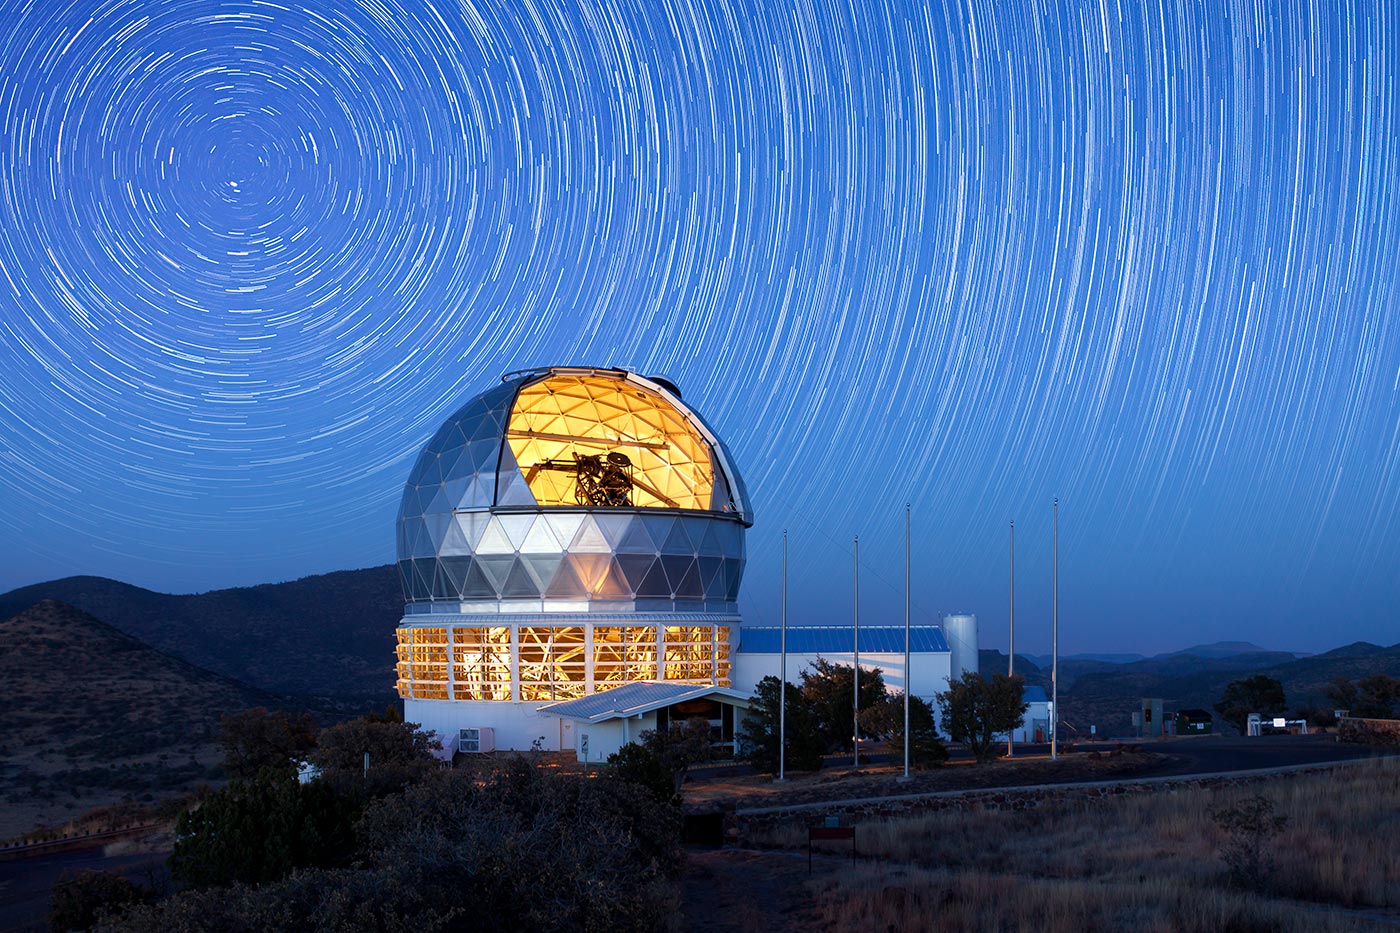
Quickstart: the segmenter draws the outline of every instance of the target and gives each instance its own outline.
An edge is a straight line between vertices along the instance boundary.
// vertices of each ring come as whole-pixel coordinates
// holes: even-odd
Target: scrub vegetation
[[[225,720],[225,753],[246,763],[273,762],[209,795],[178,820],[170,871],[182,889],[170,896],[97,872],[68,878],[55,890],[50,919],[54,930],[165,931],[240,933],[269,930],[356,931],[519,930],[646,931],[665,929],[677,906],[683,854],[672,775],[676,762],[639,746],[645,775],[659,774],[662,793],[630,779],[624,768],[591,775],[547,770],[521,755],[499,761],[491,769],[447,770],[433,762],[430,739],[413,724],[370,715],[322,730],[309,754],[321,776],[305,785],[276,756],[280,748],[304,745],[300,720],[257,710]],[[371,768],[364,772],[362,749],[370,749]]]
[[[1303,776],[1265,779],[1245,787],[1142,794],[1101,800],[1044,804],[1031,810],[944,811],[914,817],[858,824],[858,845],[866,861],[856,869],[835,872],[812,884],[816,925],[837,929],[918,929],[936,917],[939,929],[1154,930],[1307,930],[1352,929],[1400,917],[1400,851],[1393,842],[1400,831],[1400,760],[1382,759]],[[788,825],[755,842],[791,848],[806,848],[806,825]]]

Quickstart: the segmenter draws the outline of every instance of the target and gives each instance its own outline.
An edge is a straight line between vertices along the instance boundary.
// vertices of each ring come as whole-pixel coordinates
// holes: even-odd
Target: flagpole
[[[1058,760],[1058,727],[1059,715],[1057,690],[1058,686],[1058,496],[1054,501],[1052,568],[1052,705],[1051,726],[1052,730],[1051,741],[1052,760]]]
[[[1014,520],[1011,520],[1010,527],[1009,564],[1010,568],[1009,591],[1009,624],[1008,677],[1014,677],[1014,609],[1015,605],[1014,594]],[[1014,727],[1008,734],[1008,745],[1007,754],[1008,758],[1014,757]]]
[[[786,739],[785,731],[786,679],[786,639],[787,617],[787,567],[788,559],[787,530],[783,531],[782,596],[780,660],[780,683],[779,687],[780,715],[779,731],[780,735],[779,764],[778,781],[785,781],[785,761]]]
[[[906,502],[905,569],[906,573],[905,610],[904,682],[904,761],[903,780],[910,780],[910,697],[911,687],[910,676],[911,672],[910,655],[910,590],[911,586],[910,569],[910,505]]]
[[[854,538],[854,593],[853,608],[854,630],[853,709],[853,768],[859,768],[859,625],[859,538],[857,534]]]

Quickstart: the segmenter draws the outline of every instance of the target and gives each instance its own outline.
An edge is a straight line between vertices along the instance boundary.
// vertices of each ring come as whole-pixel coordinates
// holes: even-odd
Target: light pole
[[[854,659],[853,682],[853,768],[859,768],[859,716],[860,710],[859,695],[859,538],[856,534],[854,541],[853,577],[854,585],[853,613],[854,631],[854,640],[853,649]]]
[[[1009,602],[1009,622],[1008,677],[1014,677],[1014,609],[1015,605],[1014,594],[1014,519],[1010,523],[1010,545],[1009,549],[1010,563]],[[1008,734],[1008,747],[1007,754],[1008,758],[1014,757],[1014,727]]]
[[[906,502],[905,545],[905,574],[906,578],[905,599],[904,687],[903,707],[904,723],[904,760],[903,781],[910,781],[910,694],[912,686],[910,680],[911,671],[910,654],[910,591],[911,587],[910,564],[910,505]]]
[[[1058,724],[1059,716],[1057,687],[1058,689],[1058,496],[1054,500],[1053,525],[1052,577],[1052,691],[1051,716],[1052,760],[1058,760]]]
[[[783,531],[782,590],[780,662],[780,683],[779,687],[780,715],[779,730],[780,734],[779,771],[777,780],[785,781],[785,752],[786,748],[785,725],[786,669],[787,586],[787,567],[788,559],[787,530]]]

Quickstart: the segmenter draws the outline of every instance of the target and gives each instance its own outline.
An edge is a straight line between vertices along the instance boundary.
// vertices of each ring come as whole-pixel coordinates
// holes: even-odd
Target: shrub
[[[1227,840],[1219,852],[1227,867],[1230,881],[1239,887],[1248,887],[1268,879],[1274,865],[1269,844],[1287,825],[1287,816],[1274,816],[1274,801],[1261,795],[1255,795],[1231,807],[1210,810],[1210,815],[1220,829],[1226,833]]]
[[[810,669],[802,671],[802,696],[812,711],[827,750],[852,750],[854,728],[855,666],[830,662],[818,657]],[[888,698],[881,670],[862,668],[860,672],[860,708],[862,712],[877,707]],[[866,720],[862,715],[862,730]]]
[[[949,680],[949,690],[937,694],[943,730],[955,741],[963,743],[979,763],[991,761],[1000,754],[1002,744],[995,739],[996,734],[1009,732],[1021,724],[1028,705],[1022,698],[1024,678],[997,673],[988,680],[975,672],[965,670],[958,680]]]
[[[759,681],[742,722],[744,756],[760,771],[776,775],[780,764],[780,734],[785,731],[786,745],[785,765],[795,770],[816,770],[821,767],[824,744],[814,715],[800,691],[792,684],[782,684],[786,698],[785,729],[780,729],[779,679],[770,675]]]
[[[674,776],[661,757],[644,746],[634,743],[627,743],[617,752],[608,756],[607,763],[612,767],[611,776],[617,780],[633,784],[648,791],[657,801],[679,806],[680,799],[676,791]]]
[[[219,741],[224,753],[224,768],[229,777],[235,779],[253,779],[265,768],[282,769],[295,774],[295,762],[316,745],[311,715],[305,712],[295,716],[283,711],[270,712],[267,708],[258,707],[221,716]]]
[[[120,874],[103,871],[82,871],[62,874],[52,890],[50,900],[49,923],[51,929],[57,933],[88,930],[100,921],[113,917],[132,905],[148,902],[155,895],[150,889],[136,884]]]
[[[177,823],[175,847],[170,860],[172,875],[195,888],[237,882],[260,883],[282,879],[298,868],[344,865],[352,853],[354,838],[352,828],[362,806],[357,799],[341,795],[325,781],[301,785],[296,779],[269,769],[254,781],[238,781],[206,798],[198,808],[182,815]]]
[[[911,695],[909,709],[910,734],[909,749],[911,767],[922,769],[938,766],[948,760],[947,749],[934,723],[934,716],[931,706],[918,696]],[[904,717],[902,697],[892,697],[887,702],[885,716],[890,720],[889,747],[896,760],[901,762],[904,750]]]

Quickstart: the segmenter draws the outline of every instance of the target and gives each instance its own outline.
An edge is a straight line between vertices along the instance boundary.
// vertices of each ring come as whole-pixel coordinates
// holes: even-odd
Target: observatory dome
[[[727,449],[670,383],[621,370],[556,367],[511,374],[450,416],[422,451],[405,486],[397,524],[398,565],[406,599],[406,615],[454,613],[734,612],[744,563],[744,529],[753,523],[744,487]]]

